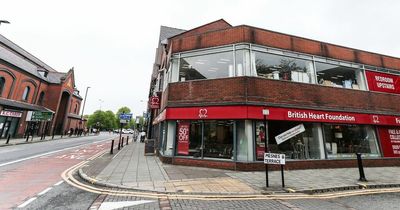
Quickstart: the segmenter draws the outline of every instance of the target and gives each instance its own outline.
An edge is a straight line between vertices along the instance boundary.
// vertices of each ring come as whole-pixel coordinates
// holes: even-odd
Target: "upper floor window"
[[[317,78],[319,84],[327,86],[344,88],[353,89],[360,89],[365,90],[364,83],[360,80],[363,76],[361,70],[353,68],[336,65],[324,63],[316,62],[316,66]]]
[[[190,57],[182,58],[180,60],[179,77],[179,81],[193,80],[204,79],[212,79],[219,78],[232,77],[235,75],[233,65],[233,52],[220,52],[222,53],[217,53]]]
[[[259,52],[254,52],[255,62],[256,75],[262,77],[270,79],[285,80],[307,83],[312,83],[314,80],[314,72],[313,65],[312,61],[305,60],[288,57],[277,55]]]
[[[28,85],[24,90],[22,98],[22,100],[27,101],[29,97],[30,89],[30,88]]]
[[[0,77],[0,96],[2,96],[5,86],[5,78],[4,77]]]
[[[78,106],[79,105],[75,104],[74,113],[78,114],[77,113],[77,110]]]
[[[45,93],[42,91],[39,96],[38,103],[38,105],[43,105],[43,102]]]

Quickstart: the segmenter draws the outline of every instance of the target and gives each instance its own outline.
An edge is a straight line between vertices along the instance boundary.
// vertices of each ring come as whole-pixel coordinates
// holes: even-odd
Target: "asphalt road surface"
[[[391,193],[354,196],[330,199],[300,199],[292,200],[288,199],[262,200],[221,200],[169,199],[164,198],[154,199],[131,196],[100,195],[76,188],[62,181],[61,175],[65,170],[102,152],[109,149],[110,139],[116,136],[104,134],[99,136],[86,137],[51,141],[32,144],[19,145],[0,147],[0,209],[58,209],[63,210],[74,209],[98,209],[102,210],[119,209],[178,209],[204,209],[208,210],[221,209],[289,209],[294,210],[307,209],[316,210],[323,209],[344,210],[400,209],[400,193]]]
[[[51,191],[54,187],[59,186],[62,180],[61,173],[67,169],[109,148],[110,140],[116,136],[113,135],[104,134],[97,136],[91,136],[50,141],[31,144],[16,145],[12,146],[0,147],[0,209],[7,209],[19,207],[24,207],[41,195]],[[81,208],[72,208],[76,210]]]

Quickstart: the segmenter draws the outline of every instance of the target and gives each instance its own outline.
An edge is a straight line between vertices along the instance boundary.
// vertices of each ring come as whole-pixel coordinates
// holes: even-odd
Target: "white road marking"
[[[62,180],[53,185],[56,186],[57,186],[63,183],[65,181]]]
[[[111,140],[112,139],[106,139],[97,142],[91,143],[75,146],[62,149],[54,151],[41,154],[32,156],[25,158],[20,159],[13,161],[8,162],[6,163],[0,164],[0,167],[16,163],[27,160],[40,157],[51,154],[64,151],[69,150],[73,148],[81,147],[87,145],[94,144],[99,142]]]
[[[52,189],[52,187],[48,187],[50,188],[47,188],[41,192],[37,194],[39,195],[37,196],[40,196],[46,193]]]
[[[148,203],[155,202],[155,200],[140,200],[136,201],[129,201],[111,202],[106,202],[102,203],[99,209],[97,210],[109,210],[122,208],[124,207],[138,205]]]
[[[38,198],[34,197],[32,198],[31,198],[23,203],[16,208],[23,208],[36,199]]]

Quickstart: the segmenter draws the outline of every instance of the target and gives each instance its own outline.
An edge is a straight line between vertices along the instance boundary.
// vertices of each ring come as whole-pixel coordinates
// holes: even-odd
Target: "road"
[[[105,134],[98,136],[59,140],[30,144],[0,147],[0,209],[84,209],[162,209],[205,209],[209,210],[218,209],[323,209],[342,209],[346,210],[363,209],[400,209],[400,193],[391,193],[355,196],[326,199],[260,199],[238,200],[207,200],[172,198],[146,198],[131,196],[101,195],[73,187],[62,180],[61,175],[66,169],[96,156],[109,149],[110,139],[116,136]]]
[[[7,209],[27,206],[39,196],[51,191],[54,188],[62,184],[62,180],[60,174],[68,168],[97,154],[109,148],[109,141],[116,136],[114,135],[103,134],[98,136],[91,136],[48,141],[38,143],[9,146],[0,148],[0,209]]]

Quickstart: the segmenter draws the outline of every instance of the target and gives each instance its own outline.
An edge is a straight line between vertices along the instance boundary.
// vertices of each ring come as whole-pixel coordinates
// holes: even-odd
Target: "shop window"
[[[5,78],[4,77],[0,77],[0,96],[4,95],[3,94],[3,93],[5,86]]]
[[[204,124],[204,157],[217,158],[231,159],[233,156],[233,127],[234,121],[206,121]]]
[[[312,61],[310,61],[299,59],[283,56],[259,52],[254,52],[254,58],[256,72],[256,76],[271,79],[292,81],[306,83],[313,83],[314,79],[314,72],[313,65]]]
[[[179,121],[177,124],[176,149],[176,154],[180,156],[190,156],[196,158],[201,158],[205,157],[212,158],[233,159],[233,129],[234,121],[193,121],[187,122],[183,121]]]
[[[362,76],[361,70],[330,64],[316,62],[316,68],[318,84],[326,86],[353,89],[360,89],[365,90],[364,85],[360,79]]]
[[[363,125],[342,125],[327,124],[323,125],[325,141],[325,147],[328,157],[334,159],[338,158],[342,158],[355,157],[355,153],[359,152],[364,154],[366,156],[375,157],[379,156],[379,152],[376,138],[374,130],[371,126]]]
[[[179,77],[179,81],[193,80],[206,79],[212,79],[219,78],[234,77],[233,58],[233,52],[224,52],[222,53],[217,53],[205,55],[189,57],[180,59]]]
[[[22,100],[27,101],[29,97],[30,89],[30,87],[28,86],[26,87],[25,87],[22,98]]]
[[[321,145],[322,140],[319,136],[319,129],[318,124],[314,123],[289,122],[287,121],[268,121],[267,133],[268,139],[268,148],[270,152],[277,153],[281,153],[285,154],[287,159],[319,159],[323,158],[321,151]],[[256,160],[263,160],[264,146],[264,131],[265,131],[263,122],[259,121],[256,124],[256,132],[255,130],[256,138]],[[278,145],[276,141],[275,137],[284,132],[292,128],[301,124],[305,127],[305,131],[293,137],[286,140]]]

